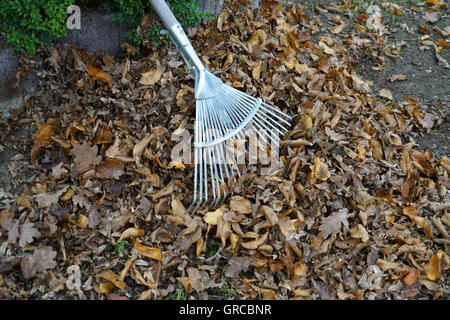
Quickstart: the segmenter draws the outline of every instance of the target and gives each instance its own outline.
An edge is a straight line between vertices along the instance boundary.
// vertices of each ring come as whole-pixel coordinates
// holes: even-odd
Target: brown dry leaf
[[[52,174],[56,180],[57,179],[61,178],[64,175],[68,173],[67,169],[66,169],[62,167],[64,164],[65,163],[61,162],[59,164],[52,168]]]
[[[186,291],[186,292],[190,293],[191,292],[193,288],[192,284],[189,279],[188,277],[178,277],[177,279],[178,281]]]
[[[166,186],[162,189],[153,194],[152,195],[152,200],[155,201],[162,197],[173,194],[174,188],[174,183],[170,183],[170,184]]]
[[[264,235],[255,240],[247,242],[242,242],[241,245],[243,248],[251,250],[257,249],[260,246],[266,243],[266,242],[268,238],[269,232],[266,232]]]
[[[153,85],[157,83],[161,78],[162,74],[162,72],[159,68],[155,68],[157,69],[154,69],[144,73],[142,73],[141,78],[139,82],[139,84],[146,85]]]
[[[76,172],[82,173],[90,169],[94,166],[100,163],[102,159],[102,155],[98,155],[98,145],[91,146],[88,142],[84,141],[82,144],[74,144],[71,152],[75,157],[74,161],[75,167]]]
[[[232,52],[228,51],[227,53],[227,57],[225,62],[224,63],[222,67],[222,70],[224,70],[231,66],[233,62],[233,56]]]
[[[60,197],[65,193],[68,188],[68,186],[67,186],[62,189],[56,192],[52,193],[42,193],[35,196],[35,198],[39,208],[47,208],[57,203]]]
[[[422,271],[422,270],[415,268],[411,268],[410,272],[405,276],[403,280],[406,285],[412,285],[418,278]]]
[[[119,276],[112,271],[110,270],[109,270],[97,275],[98,278],[101,278],[111,282],[112,283],[118,288],[122,290],[125,288],[126,284],[125,282],[121,280]]]
[[[422,19],[430,23],[434,23],[438,20],[440,16],[439,13],[431,9],[428,9],[424,12],[426,13],[422,15]]]
[[[133,151],[133,157],[135,160],[137,162],[143,153],[146,147],[151,140],[153,136],[150,134],[149,134],[134,146]]]
[[[120,242],[121,241],[125,239],[139,237],[144,235],[145,233],[146,232],[142,229],[137,228],[135,227],[131,227],[122,232],[122,233],[118,241]]]
[[[362,242],[367,242],[369,239],[369,235],[363,225],[359,224],[350,229],[350,235],[352,238],[361,239]]]
[[[272,226],[277,225],[278,223],[278,217],[277,215],[271,207],[264,205],[260,207],[260,209],[264,214],[265,215],[267,220],[270,224]]]
[[[137,241],[134,243],[133,250],[136,249],[140,252],[141,256],[159,261],[163,260],[162,259],[162,254],[159,248],[152,248],[141,244],[141,243]]]
[[[422,33],[427,35],[430,34],[430,30],[424,26],[423,25],[419,25],[418,28],[418,30]]]
[[[347,25],[346,23],[342,22],[342,23],[329,28],[329,31],[335,34],[337,34],[343,31],[344,29]]]
[[[390,100],[394,100],[391,92],[387,89],[382,89],[380,90],[378,95],[382,97]]]
[[[426,275],[429,280],[434,281],[442,276],[441,271],[441,267],[440,262],[442,255],[441,251],[437,253],[437,254],[433,255],[430,259],[424,266],[424,270],[426,271]]]
[[[97,166],[96,168],[97,176],[108,179],[118,179],[124,172],[125,165],[124,165],[122,161],[115,159],[109,159],[105,161],[104,161]]]
[[[202,281],[202,277],[199,270],[196,268],[190,267],[186,269],[188,276],[188,277],[193,289],[194,289],[198,292],[200,292],[204,291],[205,287]]]
[[[247,214],[251,213],[251,202],[241,196],[233,196],[230,201],[230,208],[236,211],[241,214]]]
[[[23,187],[23,191],[20,197],[16,199],[16,204],[24,207],[30,209],[32,208],[32,197],[29,189],[25,184]]]
[[[41,235],[39,231],[35,228],[35,224],[33,223],[24,223],[24,224],[20,226],[20,230],[19,245],[22,249],[23,248],[28,244],[33,242],[33,238],[39,238]]]
[[[341,230],[341,223],[348,227],[348,223],[347,216],[348,210],[349,209],[345,208],[339,210],[332,213],[327,217],[322,218],[322,223],[320,227],[319,226],[320,235],[325,239],[331,234],[340,230]]]
[[[56,130],[59,125],[59,120],[53,118],[49,118],[45,124],[36,124],[38,130],[32,135],[32,139],[34,143],[30,153],[30,157],[32,162],[34,161],[36,156],[41,149],[52,145],[54,141],[50,138],[56,134]]]
[[[407,76],[403,74],[396,74],[392,75],[389,79],[391,82],[402,80],[406,80],[407,78]]]
[[[221,207],[216,210],[211,212],[207,212],[204,216],[204,218],[203,218],[205,222],[211,225],[217,225],[217,223],[218,219],[222,216],[225,210],[224,207]]]
[[[11,207],[7,209],[0,212],[0,226],[7,230],[11,227],[11,223],[12,223],[14,218],[14,214]]]
[[[322,162],[321,161],[319,157],[314,158],[314,164],[310,166],[310,168],[314,177],[322,181],[325,181],[331,177],[331,175],[328,169],[328,165]]]
[[[113,85],[113,81],[110,75],[106,72],[105,71],[94,66],[88,61],[87,60],[86,66],[86,70],[89,75],[93,77],[91,81],[102,80],[108,83],[109,87]]]
[[[48,246],[42,246],[35,249],[32,255],[24,258],[21,263],[21,270],[23,275],[26,279],[30,279],[38,273],[44,272],[49,269],[53,269],[57,264],[53,259],[57,256],[56,250],[55,252],[52,247]]]

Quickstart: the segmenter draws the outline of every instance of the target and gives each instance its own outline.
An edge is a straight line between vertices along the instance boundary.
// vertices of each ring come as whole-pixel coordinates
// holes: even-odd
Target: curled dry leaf
[[[161,252],[159,248],[154,248],[148,247],[144,245],[137,241],[134,243],[133,250],[136,249],[137,249],[141,255],[141,256],[159,261],[163,260],[162,259],[162,255]]]
[[[118,288],[122,290],[125,288],[126,284],[125,282],[121,280],[119,276],[112,271],[110,270],[109,270],[97,275],[98,278],[101,278],[111,282],[112,283]]]
[[[246,199],[241,196],[233,196],[230,201],[230,208],[236,211],[241,214],[247,214],[251,213],[251,202],[247,199]]]
[[[432,281],[434,281],[442,276],[441,271],[441,257],[443,256],[443,252],[439,250],[439,252],[431,257],[429,261],[424,265],[424,269],[426,273],[427,278]]]
[[[34,161],[36,156],[41,149],[52,145],[54,141],[50,138],[56,134],[57,127],[59,126],[59,120],[53,118],[49,118],[45,124],[36,124],[38,130],[32,135],[32,139],[34,144],[31,150],[30,155],[31,161]]]
[[[224,207],[221,207],[216,210],[211,212],[207,212],[203,218],[205,222],[211,225],[217,225],[217,223],[218,219],[222,216],[225,210]]]
[[[131,227],[133,228],[129,228],[122,232],[122,233],[119,239],[119,242],[125,239],[132,238],[134,238],[142,236],[146,233],[145,232],[143,229],[140,229],[135,227]]]

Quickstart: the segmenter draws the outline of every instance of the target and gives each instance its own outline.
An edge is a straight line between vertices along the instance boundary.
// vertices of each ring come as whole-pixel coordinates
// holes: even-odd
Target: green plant
[[[2,0],[0,3],[0,33],[5,36],[7,43],[13,46],[15,55],[25,52],[32,54],[36,52],[37,45],[48,44],[54,39],[63,36],[67,34],[67,28],[65,23],[67,16],[66,9],[75,2],[72,0]]]
[[[125,249],[125,241],[120,241],[122,242],[117,243],[114,249],[114,252],[117,253],[123,253]]]
[[[183,288],[180,284],[174,293],[169,295],[165,297],[165,300],[186,300],[186,293],[184,288]]]
[[[143,39],[135,31],[144,15],[154,11],[149,1],[133,0],[109,0],[103,2],[103,6],[105,9],[114,13],[113,20],[120,22],[126,22],[132,29],[127,35],[129,41],[135,45],[140,45],[146,40],[148,40],[151,46],[158,47],[162,44],[162,40],[168,36],[166,35],[161,35],[161,31],[165,29],[160,25],[155,24],[149,27],[149,39]],[[181,24],[184,28],[188,28],[196,26],[201,20],[212,17],[212,15],[200,11],[200,7],[196,4],[195,0],[168,0],[167,2],[175,15],[179,20]]]

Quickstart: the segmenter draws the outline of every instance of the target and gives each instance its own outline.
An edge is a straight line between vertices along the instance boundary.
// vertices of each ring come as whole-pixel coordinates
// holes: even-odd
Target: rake
[[[194,134],[194,160],[195,164],[194,175],[194,191],[193,200],[186,212],[192,211],[192,215],[202,206],[207,205],[212,208],[223,202],[228,195],[227,190],[227,182],[231,177],[235,182],[240,175],[236,154],[233,148],[237,141],[246,141],[245,129],[250,128],[257,132],[260,139],[265,143],[271,142],[275,146],[279,145],[279,139],[278,134],[282,136],[290,124],[286,119],[291,120],[290,116],[264,102],[259,98],[255,98],[225,84],[205,68],[195,51],[181,26],[164,0],[150,0],[151,4],[167,29],[170,36],[195,78],[196,116]]]

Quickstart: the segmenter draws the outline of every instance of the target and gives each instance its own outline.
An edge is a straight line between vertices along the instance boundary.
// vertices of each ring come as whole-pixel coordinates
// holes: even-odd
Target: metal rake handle
[[[205,68],[202,63],[191,44],[181,25],[179,23],[167,4],[164,0],[149,0],[156,12],[168,31],[170,36],[174,42],[191,71],[196,75],[201,72],[205,71]]]

